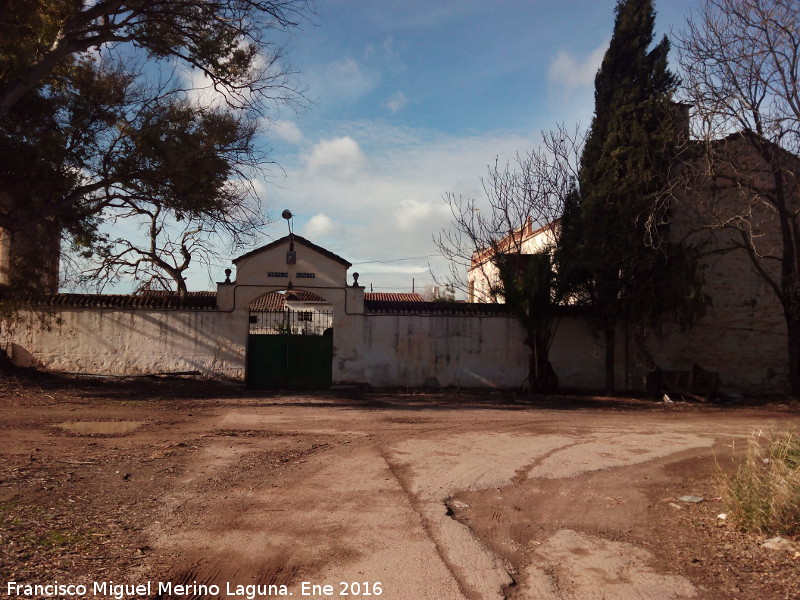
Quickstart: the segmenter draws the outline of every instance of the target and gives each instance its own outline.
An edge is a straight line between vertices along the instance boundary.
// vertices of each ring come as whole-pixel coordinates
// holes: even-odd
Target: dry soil
[[[720,471],[733,469],[751,430],[782,430],[800,424],[800,413],[791,406],[711,406],[640,399],[565,397],[527,399],[506,393],[422,393],[346,390],[311,394],[246,392],[238,386],[199,381],[137,379],[95,380],[18,373],[5,376],[0,392],[0,597],[33,598],[17,585],[86,585],[88,598],[281,598],[365,598],[387,600],[800,599],[800,553],[762,549],[763,536],[743,534],[717,516],[726,510],[715,481]],[[680,501],[687,494],[704,498],[699,504]],[[49,597],[81,598],[56,592]]]

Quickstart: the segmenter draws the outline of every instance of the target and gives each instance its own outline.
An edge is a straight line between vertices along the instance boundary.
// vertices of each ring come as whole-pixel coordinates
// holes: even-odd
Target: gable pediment
[[[339,287],[347,285],[347,270],[352,264],[343,258],[321,247],[298,235],[289,235],[235,258],[233,262],[237,269],[236,276],[236,285],[261,285],[295,287]]]

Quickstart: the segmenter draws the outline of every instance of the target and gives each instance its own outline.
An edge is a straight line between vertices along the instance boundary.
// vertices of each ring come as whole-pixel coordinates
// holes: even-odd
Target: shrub
[[[779,534],[791,536],[800,534],[800,431],[790,430],[786,432],[767,435],[760,431],[751,434],[745,456],[741,464],[733,474],[721,476],[722,494],[726,501],[729,519],[743,530],[767,534]]]

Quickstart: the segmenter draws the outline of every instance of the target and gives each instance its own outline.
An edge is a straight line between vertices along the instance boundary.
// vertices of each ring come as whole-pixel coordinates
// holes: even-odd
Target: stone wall
[[[783,242],[778,218],[770,204],[747,186],[738,185],[746,175],[754,187],[769,191],[772,183],[763,163],[742,136],[734,135],[715,143],[712,149],[716,156],[714,168],[700,160],[688,166],[686,189],[678,197],[673,207],[672,235],[674,239],[696,247],[700,253],[705,277],[704,291],[711,301],[705,314],[689,332],[681,332],[673,325],[666,325],[666,340],[649,340],[648,347],[657,364],[663,368],[686,369],[694,364],[720,373],[723,391],[757,393],[785,392],[788,388],[788,361],[786,325],[781,305],[775,292],[768,284],[764,275],[780,283],[780,260]],[[745,245],[752,245],[753,255],[744,250]]]

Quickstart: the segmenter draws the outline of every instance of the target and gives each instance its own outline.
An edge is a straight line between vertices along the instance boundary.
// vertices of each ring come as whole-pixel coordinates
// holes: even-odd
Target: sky
[[[593,110],[593,79],[612,34],[615,0],[316,0],[316,14],[284,38],[285,53],[310,102],[303,111],[277,110],[262,140],[276,164],[263,180],[255,182],[275,223],[265,230],[262,245],[288,234],[287,223],[279,217],[283,209],[292,211],[294,232],[350,261],[369,292],[427,292],[434,283],[430,272],[444,276],[448,268],[433,244],[433,236],[450,225],[451,216],[442,196],[446,193],[481,198],[481,178],[496,159],[503,163],[537,146],[541,132],[559,124],[589,126]],[[696,0],[656,0],[658,36],[680,30]],[[189,278],[190,289],[209,289],[208,273],[201,271]],[[212,271],[212,280],[221,281],[228,257],[220,256],[218,275]],[[677,57],[670,64],[677,71]]]

